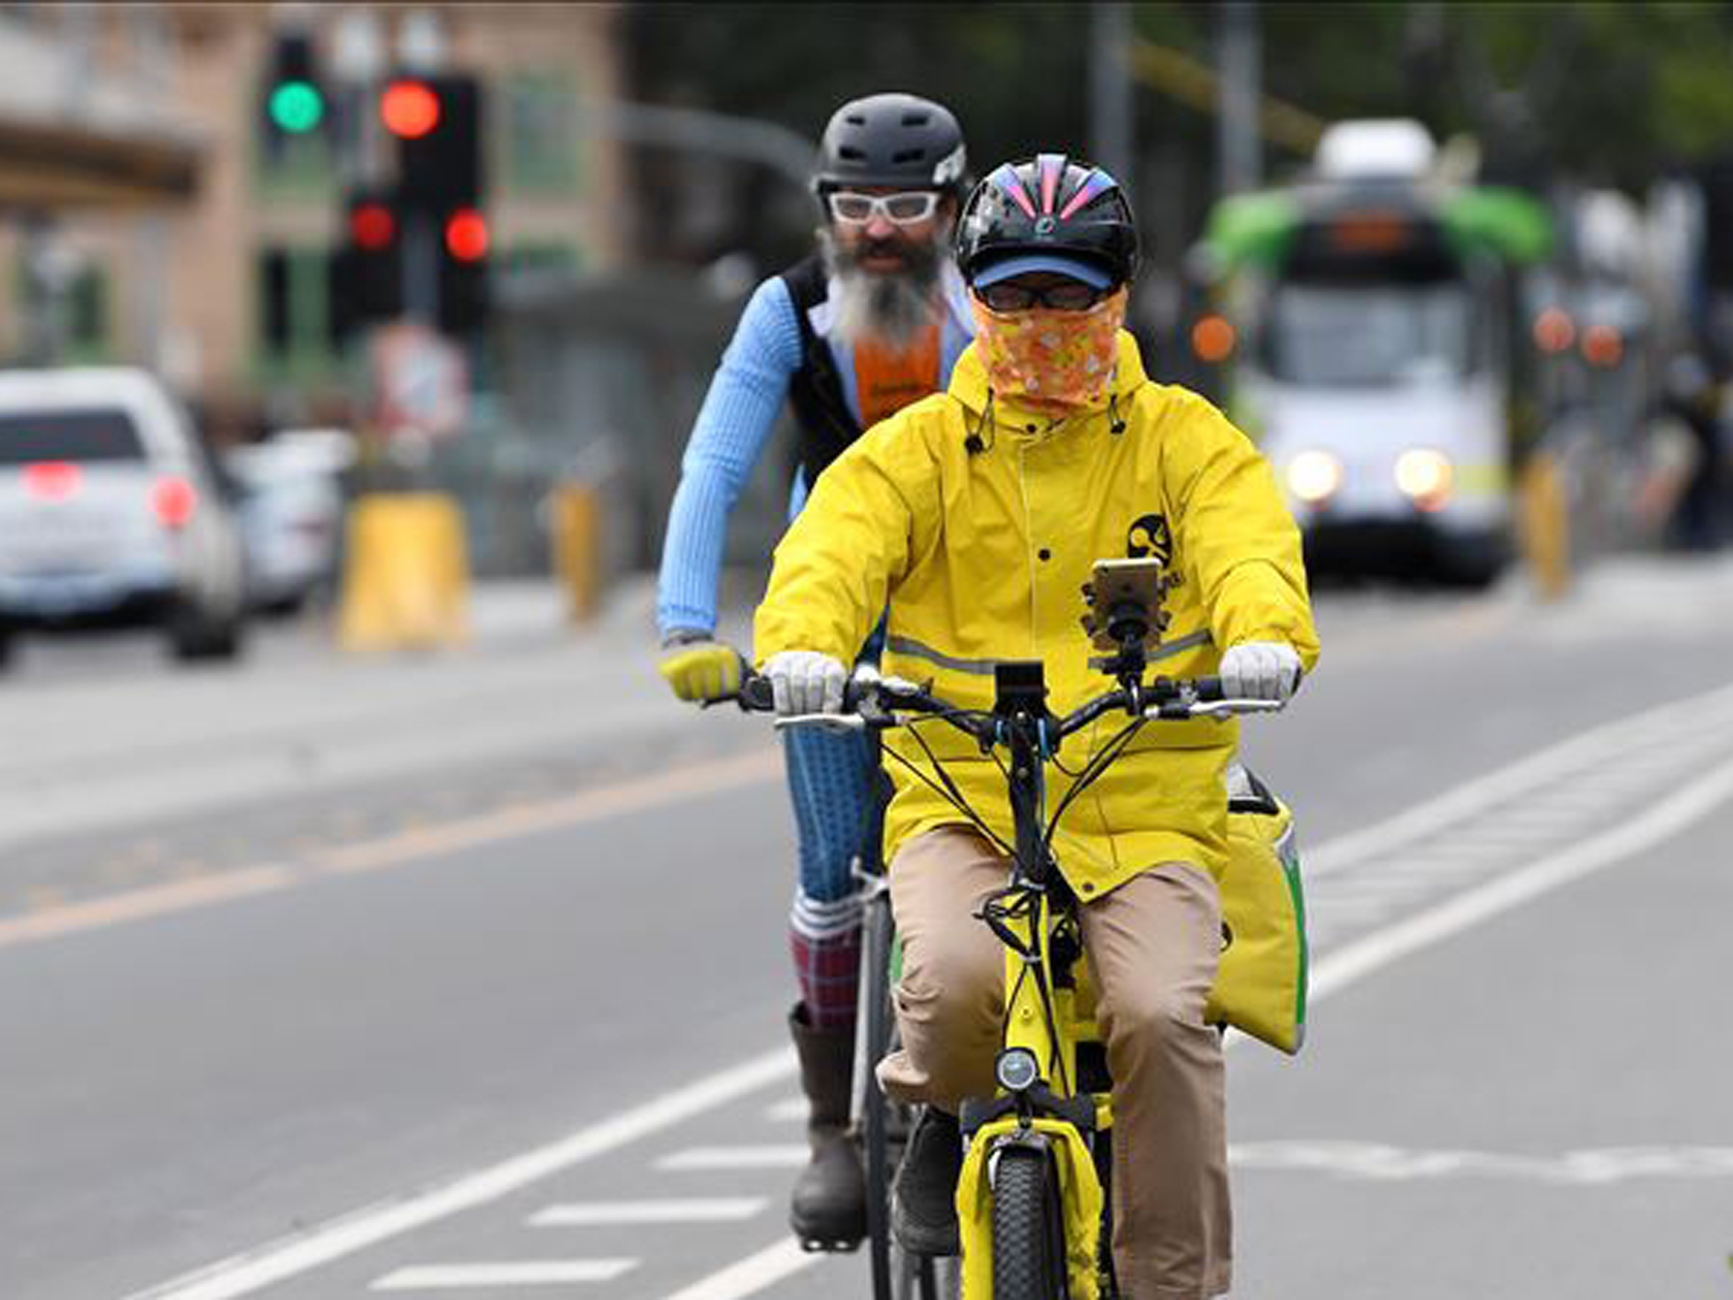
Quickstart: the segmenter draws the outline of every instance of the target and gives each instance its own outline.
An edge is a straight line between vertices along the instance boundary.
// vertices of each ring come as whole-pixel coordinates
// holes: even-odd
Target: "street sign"
[[[375,415],[379,428],[390,434],[412,433],[427,437],[447,437],[460,431],[468,416],[469,392],[467,367],[463,353],[455,344],[422,324],[399,321],[376,330],[370,345],[370,366],[376,403]]]

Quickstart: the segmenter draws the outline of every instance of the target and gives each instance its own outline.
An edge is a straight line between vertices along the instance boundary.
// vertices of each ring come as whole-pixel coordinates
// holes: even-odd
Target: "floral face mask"
[[[1004,313],[992,312],[978,298],[970,297],[977,329],[976,341],[992,390],[1001,397],[1014,397],[1043,411],[1064,414],[1087,407],[1100,399],[1113,378],[1117,356],[1117,335],[1126,314],[1128,293],[1124,286],[1085,312],[1040,308]]]

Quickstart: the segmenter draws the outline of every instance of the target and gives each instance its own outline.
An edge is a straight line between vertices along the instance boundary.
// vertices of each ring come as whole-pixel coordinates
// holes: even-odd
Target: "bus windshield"
[[[1369,285],[1287,282],[1275,290],[1267,336],[1267,358],[1273,375],[1284,382],[1308,386],[1395,386],[1466,378],[1474,363],[1472,297],[1462,282]]]

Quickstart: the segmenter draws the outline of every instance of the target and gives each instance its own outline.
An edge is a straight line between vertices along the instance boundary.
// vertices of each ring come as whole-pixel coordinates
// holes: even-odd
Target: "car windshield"
[[[1467,375],[1473,363],[1471,296],[1462,284],[1343,285],[1288,283],[1275,293],[1268,337],[1268,358],[1275,376],[1287,382],[1313,386],[1387,386],[1459,379]]]
[[[0,466],[46,461],[70,461],[77,462],[142,460],[145,451],[133,421],[125,412],[117,409],[63,409],[37,412],[0,412]]]

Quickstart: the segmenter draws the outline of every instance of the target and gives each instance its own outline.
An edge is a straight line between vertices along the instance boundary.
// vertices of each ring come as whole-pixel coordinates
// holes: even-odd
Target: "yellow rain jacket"
[[[1052,710],[1061,716],[1114,684],[1086,662],[1095,652],[1082,629],[1083,587],[1097,559],[1156,554],[1180,580],[1166,602],[1172,617],[1154,671],[1186,677],[1217,672],[1222,648],[1245,641],[1288,642],[1310,670],[1318,654],[1297,533],[1264,458],[1211,404],[1187,390],[1148,381],[1134,340],[1122,331],[1111,402],[1054,423],[996,396],[989,418],[986,375],[972,345],[959,359],[947,393],[931,395],[875,426],[829,466],[777,550],[768,592],[755,617],[755,652],[760,663],[782,650],[817,650],[849,664],[888,604],[884,672],[932,684],[933,693],[972,709],[992,707],[994,660],[1042,659]],[[1237,722],[1148,722],[1123,756],[1065,813],[1054,847],[1062,871],[1085,902],[1163,861],[1190,861],[1220,874],[1227,855],[1224,769],[1237,746]],[[944,721],[929,720],[918,729],[968,801],[1008,844],[1013,834],[1003,775],[994,760]],[[908,837],[967,819],[889,755],[895,790],[884,831],[887,861]],[[1065,741],[1059,760],[1074,773],[1129,720],[1112,713]],[[932,766],[911,734],[892,730],[886,747],[930,774]],[[1049,814],[1071,786],[1068,776],[1048,768]]]

